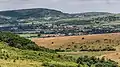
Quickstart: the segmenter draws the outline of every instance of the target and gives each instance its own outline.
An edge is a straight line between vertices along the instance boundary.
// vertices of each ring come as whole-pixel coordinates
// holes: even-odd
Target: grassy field
[[[87,50],[85,49],[90,50],[103,50],[104,52],[104,49],[110,49],[108,48],[113,49],[115,47],[120,45],[120,33],[115,33],[111,34],[100,34],[90,35],[76,36],[71,36],[59,37],[45,38],[32,38],[32,41],[36,43],[37,45],[47,47],[45,48],[56,49],[67,50],[76,51]]]
[[[37,39],[38,35],[39,34],[16,34],[22,37],[29,38],[35,38],[36,37]]]
[[[15,48],[16,47],[11,47],[7,45],[9,43],[1,42],[0,43],[0,63],[1,67],[44,67],[42,66],[49,67],[76,67],[80,64],[77,63],[77,59],[79,59],[79,57],[84,56],[86,57],[86,55],[92,58],[91,56],[100,57],[104,57],[104,55],[111,54],[115,52],[117,51],[82,51],[76,52],[78,51],[74,52],[73,51],[71,52],[51,52],[53,53],[49,52],[40,50],[41,51],[37,51],[25,49],[26,50]],[[85,41],[86,43],[85,45],[89,46],[88,45],[92,43],[90,42],[86,42],[86,41],[91,39],[90,36],[94,36],[95,38],[95,35],[89,35],[87,36],[86,37],[86,38],[82,36],[81,37],[80,39],[82,40],[81,43],[83,40],[83,44]],[[119,40],[115,39],[117,38],[119,34],[109,34],[112,35],[118,35],[115,37],[114,41],[115,40],[114,42],[111,43],[118,43],[120,42],[115,42]],[[82,67],[83,66],[87,64],[86,63],[91,63],[92,62],[88,61],[87,62],[84,60],[82,60],[82,62],[86,62],[84,64],[81,63]],[[107,44],[106,43],[106,41],[108,44],[107,40],[108,42],[108,39],[105,39],[105,43],[104,43],[104,41],[99,42],[102,43]],[[120,48],[116,47],[117,45],[113,48],[115,48],[119,51],[118,49]],[[98,62],[94,63],[91,64],[96,65]],[[106,33],[104,36],[107,35],[110,39],[110,35],[109,37]],[[107,63],[107,61],[104,61],[104,63]],[[75,40],[76,38],[78,36],[75,36]],[[70,36],[73,37],[74,39],[74,36]],[[117,62],[119,61],[114,60]],[[72,43],[73,45],[75,44],[73,43]],[[108,56],[107,56],[108,58],[110,57]],[[96,36],[98,36],[97,34]],[[25,41],[27,41],[26,39]],[[68,39],[67,41],[69,41]],[[94,43],[93,45],[95,45]],[[85,59],[84,57],[83,59]],[[89,57],[88,59],[90,59]],[[103,63],[102,61],[101,63]],[[88,64],[86,65],[90,65]],[[93,65],[92,67],[94,67]],[[100,36],[99,37],[100,39]]]
[[[15,60],[15,61],[11,59],[6,60],[0,59],[0,66],[3,67],[43,67],[41,62],[39,62],[28,60]]]
[[[27,55],[25,53],[29,51],[23,50],[22,50],[15,48],[7,46],[6,46],[4,42],[0,42],[0,67],[43,67],[42,64],[42,62],[37,61],[30,59],[28,59],[23,56]]]
[[[10,47],[6,45],[5,44],[4,42],[0,42],[0,66],[3,67],[42,67],[43,63],[46,62],[48,63],[46,64],[54,64],[58,65],[57,64],[61,65],[65,65],[67,67],[71,67],[69,66],[76,67],[77,65],[78,64],[73,61],[75,61],[74,57],[73,59],[72,56],[68,56],[62,55],[55,53],[50,53],[42,51],[25,50],[19,49],[12,47]],[[66,65],[68,64],[74,64],[72,65]]]
[[[42,46],[53,49],[61,49],[59,48],[64,49],[69,48],[69,50],[70,50],[72,51],[62,52],[57,52],[60,54],[75,57],[73,58],[77,58],[81,56],[94,56],[98,57],[102,58],[100,57],[105,57],[106,59],[110,59],[115,61],[119,63],[120,66],[120,33],[112,33],[110,34],[100,34],[92,35],[76,36],[70,36],[62,37],[46,38],[33,38],[32,41],[33,41],[40,46]],[[84,46],[86,46],[82,48],[88,49],[92,47],[97,49],[106,47],[110,46],[108,47],[112,47],[116,49],[115,51],[80,51],[77,49],[81,49],[77,47],[81,47],[81,45]],[[75,50],[76,48],[77,50]]]

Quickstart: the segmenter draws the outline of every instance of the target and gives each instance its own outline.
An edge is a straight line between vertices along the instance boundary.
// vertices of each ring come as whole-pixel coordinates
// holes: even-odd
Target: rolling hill
[[[72,14],[66,13],[56,10],[52,9],[40,8],[35,8],[31,9],[27,9],[13,10],[4,11],[0,11],[0,15],[9,17],[18,18],[18,19],[21,18],[21,19],[28,18],[34,18],[47,17],[77,17],[86,16],[84,17],[88,16],[92,16],[105,15],[111,14],[113,13],[103,12],[90,12],[80,13]]]
[[[4,23],[8,23],[6,22],[13,23],[21,23],[17,21],[21,19],[28,20],[28,19],[31,20],[29,19],[34,20],[40,20],[41,17],[43,21],[44,20],[46,20],[44,18],[61,19],[62,18],[74,18],[78,17],[76,18],[81,17],[89,17],[93,16],[108,15],[113,13],[101,12],[93,12],[79,13],[73,14],[65,13],[57,10],[42,8],[35,8],[31,9],[27,9],[13,10],[4,11],[0,11],[0,18],[1,24],[4,20]]]
[[[0,15],[11,17],[21,19],[35,18],[46,17],[61,17],[66,15],[68,15],[60,11],[50,9],[40,8],[34,8],[32,9],[25,9],[17,10],[3,11],[0,12]]]

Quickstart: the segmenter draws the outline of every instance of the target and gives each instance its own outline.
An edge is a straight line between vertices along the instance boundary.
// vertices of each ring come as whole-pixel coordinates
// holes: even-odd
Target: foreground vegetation
[[[39,62],[28,60],[15,60],[15,61],[11,59],[3,60],[5,59],[0,59],[0,66],[3,67],[43,67],[41,62]]]
[[[6,65],[8,67],[20,66],[21,67],[38,67],[42,66],[49,67],[75,67],[79,66],[82,67],[80,66],[84,67],[84,65],[88,67],[98,67],[99,64],[104,64],[105,66],[102,67],[106,67],[106,65],[107,65],[111,67],[117,67],[117,63],[113,62],[115,61],[107,60],[99,59],[94,57],[90,57],[86,56],[80,57],[77,59],[76,59],[71,56],[62,55],[55,53],[50,53],[41,51],[25,50],[19,49],[12,47],[10,47],[6,45],[5,44],[4,42],[0,42],[0,61],[2,61],[4,62],[0,63],[1,66],[5,66]],[[90,63],[94,62],[93,63],[93,64]],[[89,65],[88,63],[89,61]],[[11,66],[8,66],[9,65]]]
[[[14,33],[6,32],[0,32],[0,41],[6,42],[9,46],[15,47],[21,49],[27,50],[28,48],[30,50],[41,51],[54,52],[54,50],[46,49],[48,48],[41,47],[37,45],[33,42],[30,40],[23,37],[21,37],[18,35],[12,34]]]
[[[77,58],[75,58],[72,56],[68,56],[64,54],[59,54],[53,51],[54,52],[49,52],[52,50],[49,50],[46,48],[39,47],[33,42],[27,39],[20,37],[17,35],[11,33],[5,32],[0,32],[1,36],[0,34],[0,61],[3,61],[1,62],[0,62],[0,66],[5,67],[3,66],[11,67],[15,67],[13,66],[18,67],[43,67],[41,66],[48,67],[98,67],[100,65],[105,65],[101,67],[107,67],[105,66],[112,67],[116,67],[118,66],[117,63],[111,60],[105,60],[104,58],[100,59],[101,58],[97,58],[94,56],[91,57],[85,56]],[[17,44],[18,46],[18,44],[22,47],[16,47]],[[37,48],[38,50],[35,49]],[[28,45],[29,43],[29,47]]]
[[[75,64],[74,66],[75,67],[76,64],[77,65],[77,63],[75,63],[75,59],[73,58],[71,57],[73,56],[68,56],[62,55],[55,53],[51,53],[40,51],[26,50],[19,49],[12,47],[8,47],[10,46],[5,45],[5,43],[1,42],[0,45],[0,59],[5,60],[6,64],[8,62],[12,64],[13,63],[14,65],[17,61],[19,65],[20,60],[21,61],[25,62],[23,61],[29,62],[30,60],[32,64],[33,61],[33,63],[37,62],[36,63],[35,65],[39,65],[40,67],[39,63],[40,64],[44,62],[53,63],[51,62],[61,63],[65,65],[71,63]]]
[[[118,67],[117,63],[111,60],[107,60],[107,62],[104,57],[102,58],[97,58],[93,56],[94,57],[83,56],[85,57],[79,57],[77,60],[78,65],[79,63],[78,67]]]

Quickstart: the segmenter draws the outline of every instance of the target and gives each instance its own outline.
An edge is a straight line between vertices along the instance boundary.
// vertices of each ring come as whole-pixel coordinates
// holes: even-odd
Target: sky
[[[120,0],[0,0],[0,11],[7,10],[22,9],[37,8],[43,8],[54,9],[62,11],[62,12],[73,13],[89,12],[109,12],[116,13],[120,13],[120,8],[119,10],[120,4]]]

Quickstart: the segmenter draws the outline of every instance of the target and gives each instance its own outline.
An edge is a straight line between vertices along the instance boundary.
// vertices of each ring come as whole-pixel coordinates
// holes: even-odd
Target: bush
[[[72,65],[64,63],[58,62],[45,62],[41,65],[47,67],[77,67],[77,65],[72,64],[74,65]]]
[[[16,35],[10,32],[1,32],[0,30],[0,41],[6,42],[9,46],[15,47],[21,49],[27,49],[39,51],[39,50],[43,51],[54,52],[56,51],[46,48],[42,47],[40,47],[30,40],[23,37],[21,37],[18,35]]]
[[[118,67],[117,63],[113,61],[109,60],[105,60],[105,58],[104,57],[100,59],[101,58],[97,58],[93,56],[94,57],[82,56],[84,57],[79,57],[77,60],[78,65],[82,65],[86,64],[90,67],[91,65],[95,65],[95,67]]]

